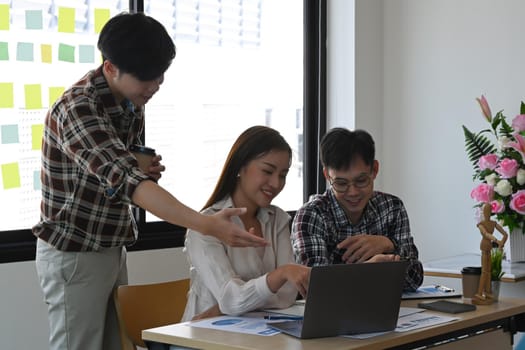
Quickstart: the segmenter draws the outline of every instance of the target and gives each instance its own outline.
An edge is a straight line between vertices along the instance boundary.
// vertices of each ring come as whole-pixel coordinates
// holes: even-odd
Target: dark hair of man
[[[108,60],[116,66],[123,72],[130,74],[142,81],[149,81],[161,77],[170,65],[176,54],[175,45],[163,25],[153,18],[141,13],[127,13],[123,12],[113,17],[105,24],[100,33],[97,46],[101,53],[104,60]]]
[[[244,131],[237,139],[234,143],[228,155],[215,188],[212,194],[206,203],[203,209],[209,207],[218,201],[224,198],[228,195],[232,195],[236,187],[238,179],[237,176],[243,167],[253,160],[263,156],[273,150],[284,151],[288,152],[291,163],[292,153],[291,148],[284,138],[274,129],[264,126],[253,126]]]
[[[321,162],[323,167],[338,170],[345,170],[349,168],[355,160],[359,157],[363,160],[366,165],[372,166],[375,156],[375,144],[371,135],[367,132],[363,130],[357,130],[353,131],[343,128],[333,128],[326,133],[323,137],[320,144]]]

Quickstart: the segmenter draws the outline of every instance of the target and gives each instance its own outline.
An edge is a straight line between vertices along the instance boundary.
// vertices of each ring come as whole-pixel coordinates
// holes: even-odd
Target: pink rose
[[[523,131],[525,130],[525,114],[520,114],[522,115],[518,115],[513,119],[512,124],[512,128],[518,132]]]
[[[494,192],[494,188],[492,185],[488,185],[488,184],[483,183],[475,187],[471,192],[471,198],[472,198],[479,202],[489,203],[493,200]]]
[[[512,198],[509,205],[511,209],[518,213],[522,215],[525,215],[525,190],[519,190],[514,195],[513,193]]]
[[[516,176],[519,166],[518,162],[514,159],[504,158],[499,164],[499,166],[494,170],[499,174],[500,174],[502,178],[507,178],[505,179],[511,178]]]
[[[481,156],[478,161],[478,165],[480,169],[481,170],[490,169],[492,170],[496,168],[498,161],[498,156],[495,154],[486,154],[488,155]]]
[[[492,213],[498,214],[496,213],[501,213],[505,210],[505,206],[502,200],[493,200],[491,203]]]

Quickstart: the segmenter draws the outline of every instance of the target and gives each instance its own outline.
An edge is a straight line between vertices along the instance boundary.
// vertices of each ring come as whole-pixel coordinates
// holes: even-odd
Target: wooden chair
[[[115,305],[119,322],[120,334],[122,345],[122,350],[137,350],[136,346],[147,347],[143,341],[141,335],[142,330],[180,322],[186,305],[190,279],[184,279],[182,280],[140,285],[122,285],[115,289],[114,294]]]

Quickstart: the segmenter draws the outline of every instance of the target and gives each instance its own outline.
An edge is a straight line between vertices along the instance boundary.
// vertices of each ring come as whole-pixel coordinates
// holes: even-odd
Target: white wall
[[[523,86],[525,71],[522,20],[521,15],[525,10],[525,2],[518,0],[387,0],[356,0],[356,95],[355,102],[356,118],[355,127],[371,129],[382,153],[377,156],[382,164],[380,188],[402,196],[409,213],[413,233],[423,261],[461,253],[479,251],[480,236],[473,219],[472,200],[469,195],[473,186],[472,169],[464,151],[463,123],[474,131],[486,127],[475,98],[485,93],[494,112],[504,108],[509,117],[518,114],[520,101],[525,98]],[[351,33],[341,33],[341,37],[348,37]]]
[[[0,264],[0,338],[2,342],[1,349],[48,349],[48,325],[46,308],[36,274],[34,261],[23,262],[6,264]],[[129,252],[128,257],[129,284],[174,280],[188,277],[189,267],[180,247],[173,249],[167,249],[138,252]]]

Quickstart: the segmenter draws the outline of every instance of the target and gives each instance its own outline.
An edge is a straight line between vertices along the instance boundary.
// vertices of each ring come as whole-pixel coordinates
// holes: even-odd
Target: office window
[[[100,55],[96,47],[97,35],[102,25],[112,16],[126,9],[128,4],[122,1],[94,0],[16,0],[10,1],[0,0],[0,121],[0,231],[11,230],[28,229],[38,221],[41,192],[39,175],[41,142],[44,118],[48,108],[67,86],[72,84],[90,69],[101,63]]]
[[[249,126],[261,124],[273,127],[281,132],[293,149],[292,167],[284,190],[273,202],[291,212],[304,203],[303,168],[309,157],[302,153],[309,136],[303,136],[303,126],[310,123],[303,107],[303,85],[309,86],[310,79],[303,80],[303,35],[305,28],[303,6],[311,2],[303,0],[143,0],[137,0],[139,7],[163,23],[177,45],[177,55],[159,92],[146,107],[147,120],[145,142],[162,154],[167,170],[161,180],[162,185],[194,209],[200,209],[211,192],[227,153],[235,138]],[[99,31],[109,18],[127,9],[132,2],[117,0],[0,0],[0,160],[0,262],[34,259],[34,238],[29,229],[38,221],[40,201],[40,148],[45,113],[56,97],[89,70],[98,66],[102,62],[96,44]],[[130,249],[147,249],[181,245],[184,229],[167,225],[141,211],[137,213],[140,230],[139,243]],[[176,241],[167,242],[165,237],[177,237]]]
[[[302,124],[298,119],[302,118],[303,100],[303,0],[175,0],[151,0],[144,2],[144,11],[157,18],[166,26],[177,47],[177,56],[165,76],[165,82],[146,107],[146,128],[145,143],[160,152],[167,168],[160,183],[185,203],[197,210],[201,209],[214,187],[229,149],[238,135],[248,127],[254,125],[265,125],[275,128],[286,138],[293,150],[293,158],[285,189],[273,202],[286,210],[295,210],[303,203],[302,138]],[[158,220],[152,215],[146,214],[146,221]]]

